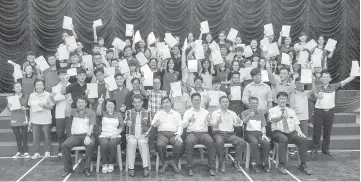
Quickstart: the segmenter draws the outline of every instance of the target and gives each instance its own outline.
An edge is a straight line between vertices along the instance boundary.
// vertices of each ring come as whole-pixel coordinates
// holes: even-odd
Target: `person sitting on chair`
[[[72,173],[73,173],[71,158],[71,151],[73,147],[82,146],[86,146],[85,161],[84,172],[87,177],[91,177],[90,168],[95,144],[95,140],[92,134],[93,128],[96,123],[96,116],[95,112],[87,107],[88,102],[88,98],[85,96],[79,96],[76,101],[77,108],[71,108],[72,101],[70,97],[68,99],[68,104],[65,111],[65,116],[73,118],[71,126],[71,136],[64,141],[62,145],[62,152],[64,167],[64,172],[61,177],[65,177]]]
[[[185,112],[183,120],[183,128],[187,128],[186,145],[186,153],[188,169],[188,175],[193,177],[193,169],[194,165],[193,156],[194,146],[199,143],[205,145],[207,148],[208,156],[208,160],[209,174],[214,177],[215,173],[215,156],[216,154],[214,141],[208,132],[209,118],[209,112],[206,110],[200,107],[201,99],[201,95],[198,93],[194,93],[191,95],[191,99],[193,107]]]
[[[236,158],[233,164],[234,168],[239,171],[241,170],[240,163],[242,159],[242,153],[246,146],[246,142],[241,138],[235,135],[234,130],[234,126],[243,126],[243,121],[238,117],[236,113],[228,109],[229,105],[229,98],[226,96],[220,96],[219,101],[220,108],[214,111],[211,116],[211,125],[213,128],[213,137],[215,142],[216,150],[220,160],[220,172],[224,173],[226,169],[226,165],[224,149],[224,143],[231,143],[235,145],[236,153]]]
[[[164,173],[168,165],[165,160],[166,154],[166,148],[169,143],[173,146],[173,150],[174,160],[171,164],[172,168],[177,173],[181,172],[177,165],[181,156],[183,146],[183,142],[181,137],[183,130],[182,123],[182,119],[180,113],[172,109],[171,99],[168,97],[164,97],[161,99],[162,107],[163,109],[157,112],[154,117],[152,123],[153,126],[158,128],[156,144],[157,150],[162,166],[159,173]]]
[[[127,155],[126,155],[128,163],[129,172],[129,176],[134,177],[135,173],[134,167],[136,150],[137,146],[140,152],[142,160],[144,171],[143,173],[144,177],[149,176],[149,168],[148,170],[149,164],[149,145],[148,145],[150,126],[150,112],[142,108],[143,104],[143,97],[139,94],[135,94],[132,99],[134,108],[126,111],[125,119],[128,130],[126,135],[127,143]]]
[[[287,175],[287,172],[285,168],[286,160],[286,150],[289,142],[297,145],[299,152],[299,156],[301,164],[298,168],[300,171],[310,176],[311,172],[306,165],[307,155],[307,138],[302,132],[299,126],[300,123],[298,119],[294,110],[286,106],[288,99],[288,94],[284,92],[280,92],[277,94],[278,106],[273,107],[269,111],[269,120],[271,123],[272,136],[272,140],[278,143],[278,147],[279,163],[278,171],[280,174]]]

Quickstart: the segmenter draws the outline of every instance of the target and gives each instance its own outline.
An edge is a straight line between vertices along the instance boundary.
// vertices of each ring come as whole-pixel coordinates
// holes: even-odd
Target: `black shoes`
[[[167,163],[164,163],[161,167],[159,171],[161,174],[165,173],[166,169],[168,165]]]
[[[219,169],[221,173],[225,173],[226,169],[226,163],[224,160],[222,163],[221,161],[220,168],[221,169]]]
[[[215,176],[215,170],[212,168],[210,168],[209,171],[210,176]]]
[[[331,151],[324,151],[322,152],[324,155],[331,156],[333,155],[329,152]]]
[[[283,175],[287,175],[288,174],[283,164],[279,164],[277,171],[281,174]]]
[[[311,155],[317,155],[318,153],[317,149],[312,149],[311,151]]]
[[[62,177],[65,177],[69,175],[69,174],[75,172],[73,171],[69,171],[71,172],[65,171],[66,172],[62,173]]]
[[[135,175],[135,170],[133,169],[129,169],[128,173],[129,171],[129,176],[132,177],[136,176]]]
[[[310,175],[311,175],[311,170],[309,169],[308,168],[306,164],[304,162],[303,164],[299,165],[298,169],[305,174]]]
[[[257,173],[261,172],[260,171],[257,165],[253,165],[252,163],[252,169]]]
[[[148,177],[149,175],[149,170],[148,166],[144,168],[143,175],[144,177]]]
[[[86,177],[90,177],[91,175],[90,170],[88,169],[84,169],[84,173]]]
[[[171,164],[171,165],[175,173],[180,173],[181,171],[178,167],[178,165],[174,162],[172,163]]]
[[[263,170],[267,173],[270,173],[271,172],[269,168],[269,165],[267,164],[263,164],[262,166]]]
[[[188,176],[193,176],[194,174],[192,168],[188,168]]]
[[[233,163],[233,167],[238,171],[241,171],[241,168],[239,162],[235,160]]]

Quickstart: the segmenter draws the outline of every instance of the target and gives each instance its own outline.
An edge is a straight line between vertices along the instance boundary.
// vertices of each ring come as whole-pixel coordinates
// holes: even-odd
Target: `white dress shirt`
[[[235,112],[231,111],[232,110],[227,110],[226,114],[222,112],[221,109],[217,109],[219,110],[214,111],[211,116],[211,124],[214,125],[218,123],[218,118],[221,117],[222,122],[218,124],[218,127],[214,127],[213,130],[216,131],[233,132],[234,130],[234,126],[240,126],[244,125],[242,119],[240,123],[238,123],[238,120],[241,120],[240,119]]]
[[[288,117],[287,119],[288,129],[290,133],[295,130],[295,126],[300,124],[300,123],[294,110],[290,108],[286,107],[285,108],[284,107],[286,113],[287,112]],[[274,118],[282,116],[282,111],[280,107],[278,106],[274,107],[269,110],[269,120],[273,119]],[[284,132],[282,120],[278,121],[280,122],[271,122],[271,129],[272,131],[279,130],[283,132]]]
[[[186,111],[183,118],[183,127],[186,128],[187,126],[187,132],[208,132],[208,128],[209,112],[201,107],[199,111],[196,111],[192,106],[192,108]],[[194,114],[195,122],[189,122],[189,120]]]
[[[172,109],[168,112],[164,111],[166,110],[161,110],[156,113],[153,119],[152,124],[152,125],[157,121],[159,121],[158,131],[167,131],[176,132],[176,134],[181,135],[182,135],[183,130],[182,123],[182,119],[180,113]]]

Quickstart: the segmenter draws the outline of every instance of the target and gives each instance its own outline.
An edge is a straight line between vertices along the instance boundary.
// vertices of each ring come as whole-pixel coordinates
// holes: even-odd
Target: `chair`
[[[233,144],[229,143],[225,143],[224,145],[225,151],[225,161],[229,160],[228,159],[229,148],[233,147]],[[217,154],[216,157],[216,169],[219,169],[219,158]]]
[[[273,151],[272,159],[276,161],[276,163],[275,167],[278,168],[279,163],[279,159],[278,150],[279,149],[278,144],[277,142],[273,142],[274,146]],[[292,147],[297,148],[297,152],[298,160],[299,164],[301,164],[300,159],[298,147],[294,144],[288,144],[286,153],[286,162],[288,162],[289,148],[290,147]]]
[[[159,156],[157,151],[156,160],[156,170],[159,170],[159,162],[160,164],[159,160],[160,162]],[[179,169],[181,169],[181,159],[179,159],[178,166]],[[166,148],[169,149],[173,149],[173,146],[171,145],[167,145]]]
[[[250,159],[251,148],[249,143],[247,142],[246,141],[247,146],[246,147],[246,152],[245,159],[246,157],[245,161],[246,159],[245,168],[248,169],[249,169],[249,166],[251,162]],[[270,157],[268,155],[267,158],[268,156],[268,161],[269,169],[271,169]],[[261,147],[259,143],[258,146],[259,147]]]
[[[77,163],[79,159],[79,151],[86,151],[86,147],[84,146],[76,146],[78,147],[74,147],[70,150],[75,151],[75,163]],[[93,171],[93,162],[91,162],[90,171]]]
[[[126,157],[125,171],[128,171],[128,167],[129,163],[128,165],[128,160]],[[151,170],[151,167],[150,154],[149,157],[148,161],[149,165],[148,166],[149,170]],[[138,146],[137,145],[137,147],[138,147]]]
[[[123,166],[122,162],[121,149],[121,145],[119,145],[121,144],[117,145],[117,161],[118,159],[119,170],[122,171],[123,169],[122,164]],[[101,158],[100,150],[100,146],[98,146],[97,159],[96,168],[96,172],[99,173],[100,163],[100,156]]]

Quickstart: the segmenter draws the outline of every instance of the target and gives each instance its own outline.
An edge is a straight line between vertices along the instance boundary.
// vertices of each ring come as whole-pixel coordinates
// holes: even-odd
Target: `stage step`
[[[359,135],[360,133],[360,124],[350,123],[334,123],[333,126],[331,133],[331,135],[335,136],[344,135]],[[313,127],[309,127],[308,130],[308,136],[312,136],[313,134]]]
[[[15,154],[17,151],[17,147],[16,142],[0,142],[0,149],[1,147],[0,153],[0,157],[7,157],[15,155]],[[58,154],[58,143],[54,142],[52,142],[51,153],[52,156],[54,156]],[[28,143],[28,150],[30,155],[32,155],[34,154],[32,146],[33,146],[32,143]],[[43,157],[44,153],[44,144],[42,141],[40,144],[40,153]]]
[[[334,123],[356,123],[357,118],[357,114],[359,117],[360,113],[356,114],[358,113],[335,113],[334,119]]]
[[[349,135],[337,136],[333,136],[331,135],[330,149],[334,149],[351,150],[360,150],[360,135]],[[308,144],[310,150],[312,147],[312,137],[308,137]],[[322,142],[322,136],[321,138],[321,144]]]
[[[3,142],[7,142],[16,141],[15,138],[15,136],[12,130],[13,129],[0,129],[0,141]],[[28,132],[27,134],[27,138],[29,143],[32,143],[33,139],[33,134],[32,132]],[[57,141],[57,137],[56,132],[51,132],[51,140],[53,141]],[[44,137],[43,134],[41,134],[40,139],[40,141],[44,141]]]

